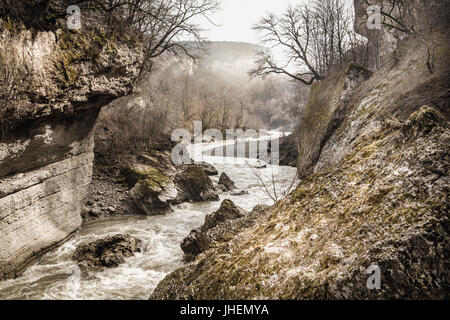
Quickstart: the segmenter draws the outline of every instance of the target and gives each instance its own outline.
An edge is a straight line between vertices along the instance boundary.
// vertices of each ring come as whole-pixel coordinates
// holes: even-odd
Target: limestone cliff
[[[0,24],[0,122],[1,129],[0,144],[0,279],[17,275],[34,258],[66,238],[80,227],[81,221],[80,213],[83,199],[91,180],[93,157],[93,130],[100,108],[116,98],[129,93],[139,73],[143,52],[137,40],[124,34],[120,35],[110,34],[101,21],[84,14],[81,29],[77,31],[68,30],[65,23],[65,14],[69,1],[21,1],[19,5],[7,7],[8,1],[2,1]]]
[[[431,75],[424,61],[425,50],[411,37],[400,38],[395,46],[395,55],[387,55],[384,64],[371,75],[363,69],[353,65],[337,75],[315,85],[312,89],[306,112],[309,128],[299,133],[299,170],[303,178],[296,189],[286,198],[276,204],[273,210],[253,216],[253,222],[236,230],[228,225],[222,232],[232,229],[229,237],[221,237],[194,261],[168,275],[153,292],[151,299],[369,299],[448,298],[450,283],[449,263],[450,259],[448,202],[450,147],[449,101],[450,61],[449,29],[446,23],[436,25],[435,31],[428,35],[439,44],[435,59],[435,72]],[[371,264],[379,265],[381,273],[381,288],[371,290],[367,287],[368,269]],[[446,11],[445,1],[432,1],[441,5],[441,10]]]

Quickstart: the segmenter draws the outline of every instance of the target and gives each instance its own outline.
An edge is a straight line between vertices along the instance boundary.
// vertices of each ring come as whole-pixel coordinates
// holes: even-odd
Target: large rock
[[[72,257],[76,261],[81,264],[85,263],[89,266],[94,267],[116,267],[121,264],[124,263],[126,258],[133,256],[135,252],[141,252],[141,240],[140,240],[129,235],[116,234],[118,235],[111,236],[91,242],[82,244],[77,247]]]
[[[223,187],[225,191],[231,191],[237,189],[237,188],[233,180],[232,181],[224,171],[220,176],[218,183],[218,184],[219,187]]]
[[[169,152],[152,151],[150,154],[141,154],[137,156],[131,156],[126,166],[121,169],[121,173],[125,182],[132,188],[130,193],[138,207],[147,215],[164,214],[172,205],[187,201],[205,201],[218,200],[218,196],[212,187],[212,183],[207,173],[214,174],[215,168],[207,163],[189,165],[173,166]]]
[[[214,176],[218,175],[218,172],[216,168],[210,164],[205,162],[200,162],[202,163],[197,163],[197,165],[202,167],[205,172],[208,176]]]
[[[226,221],[235,219],[243,217],[246,213],[245,210],[237,206],[229,199],[225,199],[221,204],[220,208],[216,211],[210,214],[206,215],[204,224],[201,229],[203,231],[209,230]]]
[[[176,187],[171,178],[153,168],[147,170],[145,177],[138,182],[137,183],[130,192],[136,204],[142,211],[148,215],[163,214],[170,208],[171,204],[175,203],[178,196],[178,192]]]
[[[149,215],[164,214],[167,210],[171,208],[171,204],[176,203],[178,198],[178,191],[173,181],[173,178],[177,171],[171,162],[169,152],[152,151],[151,153],[144,154],[140,154],[136,156],[129,156],[128,164],[121,169],[121,174],[124,180],[131,189],[130,193],[137,207],[141,209],[143,213]]]
[[[7,85],[15,84],[10,97],[0,95],[0,279],[17,275],[38,256],[67,238],[81,226],[82,201],[92,177],[93,146],[93,129],[100,108],[112,100],[129,92],[139,73],[143,52],[136,43],[132,46],[123,37],[109,38],[101,27],[101,21],[97,19],[94,24],[90,23],[88,10],[83,13],[83,29],[76,32],[68,31],[64,23],[59,23],[53,19],[41,19],[52,14],[64,16],[69,1],[51,1],[46,5],[33,1],[23,1],[13,9],[16,14],[22,10],[31,13],[33,17],[24,12],[19,15],[26,20],[19,20],[15,17],[0,16],[0,73],[12,75]]]
[[[185,238],[181,244],[181,247],[188,261],[192,260],[200,253],[210,248],[212,244],[217,241],[217,233],[209,232],[210,230],[227,221],[238,219],[244,217],[247,213],[244,209],[237,207],[230,199],[225,199],[218,210],[210,214],[205,217],[205,222],[199,230],[195,229],[191,231],[190,235]]]
[[[179,191],[179,195],[178,198],[179,202],[192,201],[215,201],[220,200],[218,196],[215,192],[212,181],[201,166],[194,165],[187,165],[182,167],[179,173],[175,176],[174,181]]]
[[[135,186],[137,182],[148,177],[151,172],[157,171],[169,178],[173,177],[177,172],[171,161],[171,154],[167,151],[158,151],[154,150],[148,153],[141,153],[137,155],[128,155],[125,160],[125,165],[119,170],[124,182],[131,188]]]

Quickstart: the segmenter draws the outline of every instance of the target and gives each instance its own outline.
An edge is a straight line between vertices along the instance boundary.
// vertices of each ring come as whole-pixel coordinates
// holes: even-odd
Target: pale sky
[[[261,18],[269,12],[280,14],[287,8],[289,4],[295,5],[301,3],[303,0],[221,0],[221,8],[216,14],[212,16],[212,21],[220,26],[211,25],[205,18],[198,22],[203,29],[207,29],[202,33],[209,41],[234,41],[247,42],[259,44],[257,34],[252,30],[252,26]]]

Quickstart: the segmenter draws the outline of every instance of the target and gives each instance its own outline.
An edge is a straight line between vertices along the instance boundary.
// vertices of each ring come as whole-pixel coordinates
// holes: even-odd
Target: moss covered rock
[[[218,196],[215,192],[212,181],[201,166],[193,164],[194,165],[187,165],[182,167],[180,171],[175,177],[174,181],[180,191],[179,196],[179,202],[192,201],[215,201],[220,200]]]
[[[148,215],[163,214],[170,208],[171,204],[176,202],[178,192],[172,180],[168,176],[153,168],[150,168],[145,171],[138,173],[144,175],[135,185],[130,192],[136,204],[142,211]]]

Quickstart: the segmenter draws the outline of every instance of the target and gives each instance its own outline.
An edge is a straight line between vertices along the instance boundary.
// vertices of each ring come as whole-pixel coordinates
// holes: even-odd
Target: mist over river
[[[200,227],[204,222],[205,215],[218,209],[222,200],[229,198],[237,205],[249,211],[257,204],[270,204],[274,203],[264,192],[257,178],[247,164],[258,160],[251,159],[204,156],[203,160],[215,166],[220,173],[225,172],[236,184],[239,189],[248,191],[248,195],[232,196],[226,193],[220,195],[220,202],[186,203],[175,206],[173,212],[158,216],[124,216],[107,218],[83,224],[79,233],[56,249],[46,254],[30,267],[18,278],[0,282],[0,299],[147,299],[160,281],[168,274],[184,264],[180,242],[188,235],[192,229]],[[94,268],[80,267],[70,258],[78,244],[125,232],[142,240],[144,244],[144,250],[127,259],[126,262],[115,268]],[[296,171],[295,168],[269,165],[258,171],[268,177],[274,176],[277,184],[283,185],[289,183]],[[190,147],[194,160],[200,160],[203,151],[217,147],[218,143],[202,144],[203,149]],[[218,180],[218,175],[212,178],[214,185]],[[280,133],[272,132],[271,139]]]

